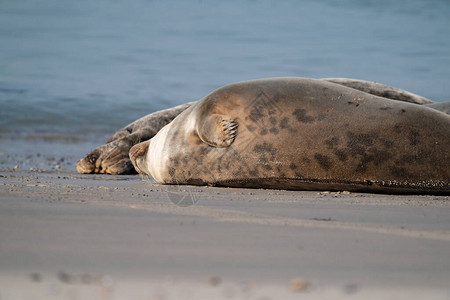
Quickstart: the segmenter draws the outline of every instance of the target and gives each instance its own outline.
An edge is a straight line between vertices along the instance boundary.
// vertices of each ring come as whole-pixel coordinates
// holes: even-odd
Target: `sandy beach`
[[[70,171],[38,172],[8,169],[0,172],[0,299],[336,299],[378,299],[382,298],[435,299],[450,299],[450,204],[448,196],[400,196],[339,192],[312,192],[185,186],[162,186],[149,179],[136,176],[81,175]]]

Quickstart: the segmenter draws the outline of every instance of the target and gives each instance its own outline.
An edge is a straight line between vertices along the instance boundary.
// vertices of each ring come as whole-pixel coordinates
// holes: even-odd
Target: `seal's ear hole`
[[[236,121],[225,115],[219,115],[215,114],[206,118],[203,122],[199,123],[197,129],[197,133],[201,140],[205,143],[211,146],[216,147],[227,147],[231,145],[236,138],[237,134],[238,125]]]

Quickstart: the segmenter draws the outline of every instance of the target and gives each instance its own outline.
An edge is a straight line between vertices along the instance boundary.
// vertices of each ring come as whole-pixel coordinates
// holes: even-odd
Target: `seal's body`
[[[131,160],[138,171],[153,176],[159,183],[172,184],[189,184],[312,190],[339,190],[450,194],[450,116],[425,106],[386,99],[328,81],[298,78],[275,78],[236,83],[219,89],[189,107],[163,128],[150,140],[134,146],[130,151]]]

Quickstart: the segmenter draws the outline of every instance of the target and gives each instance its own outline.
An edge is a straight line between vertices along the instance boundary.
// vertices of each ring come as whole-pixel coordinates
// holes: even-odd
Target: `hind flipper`
[[[346,78],[324,78],[320,80],[322,80],[334,83],[348,87],[368,93],[373,95],[395,100],[412,103],[419,104],[426,104],[433,103],[433,101],[423,97],[407,91],[399,89],[384,85],[379,83],[361,80]]]
[[[440,103],[436,103],[428,104],[426,106],[434,109],[445,113],[449,115],[450,115],[450,101],[447,102]]]

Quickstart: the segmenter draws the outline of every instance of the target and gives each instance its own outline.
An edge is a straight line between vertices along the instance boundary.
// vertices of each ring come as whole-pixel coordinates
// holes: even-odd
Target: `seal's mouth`
[[[149,148],[150,142],[150,140],[134,145],[129,152],[129,156],[134,167],[138,173],[143,174],[149,174],[148,171],[146,161],[146,155]]]

